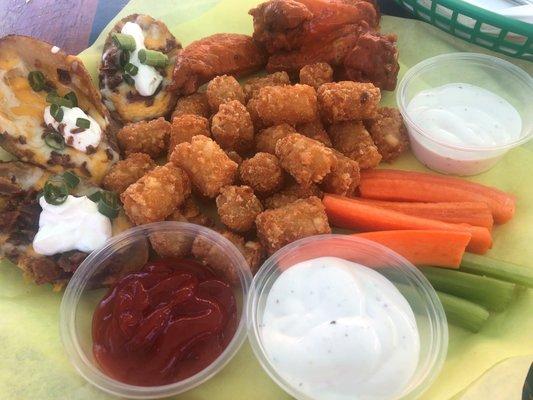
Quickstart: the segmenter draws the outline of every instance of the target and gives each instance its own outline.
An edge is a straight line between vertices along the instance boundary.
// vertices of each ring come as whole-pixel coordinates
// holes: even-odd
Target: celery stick
[[[461,266],[461,271],[467,272],[479,275],[483,275],[518,284],[519,285],[533,288],[533,267],[528,267],[493,259],[475,254],[465,253],[462,259]]]
[[[437,291],[437,294],[442,304],[447,317],[448,323],[462,327],[473,332],[478,332],[483,324],[488,318],[490,314],[486,309],[476,304],[449,294]]]
[[[435,289],[476,303],[490,310],[500,311],[506,307],[514,296],[516,285],[512,283],[502,281],[484,276],[475,275],[454,270],[448,270],[437,268],[425,267],[420,269]]]

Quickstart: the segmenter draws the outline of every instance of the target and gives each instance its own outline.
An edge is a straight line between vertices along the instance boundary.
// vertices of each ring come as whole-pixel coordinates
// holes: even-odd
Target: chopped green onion
[[[50,113],[54,119],[58,122],[61,122],[63,118],[64,114],[64,112],[61,107],[58,104],[54,103],[50,105]]]
[[[155,67],[166,67],[169,62],[168,57],[164,54],[158,51],[142,49],[138,53],[139,60],[142,64],[149,65]]]
[[[125,72],[132,76],[133,76],[137,75],[138,71],[138,67],[128,62],[124,67]]]
[[[129,59],[130,55],[128,51],[122,51],[120,54],[119,58],[119,62],[121,67],[124,68],[125,66],[129,61]]]
[[[88,119],[82,118],[77,118],[76,121],[76,126],[80,128],[87,129],[90,127],[90,122]]]
[[[75,188],[80,183],[80,179],[74,172],[70,171],[65,171],[62,175],[68,187],[71,189]]]
[[[130,85],[133,86],[135,83],[134,79],[129,75],[127,74],[123,74],[122,76],[125,82]]]
[[[454,325],[462,327],[473,332],[478,332],[484,323],[490,316],[489,312],[483,307],[471,302],[449,294],[437,291],[437,295],[443,306],[448,322]]]
[[[70,108],[79,106],[78,105],[78,100],[76,94],[72,91],[71,91],[65,95],[64,98],[70,101],[71,105],[71,107]]]
[[[43,190],[44,196],[47,203],[54,205],[59,205],[63,203],[67,200],[69,193],[68,186],[64,179],[60,176],[54,176],[49,179],[45,184]]]
[[[112,38],[117,47],[118,47],[123,50],[131,51],[135,50],[136,46],[134,37],[130,35],[116,32],[112,34]]]
[[[101,196],[101,192],[102,191],[98,190],[87,196],[90,200],[97,203],[100,200]]]
[[[54,132],[49,132],[44,138],[45,143],[50,147],[56,150],[63,150],[65,147],[65,142],[63,136],[58,133]]]
[[[45,87],[45,79],[44,74],[40,71],[31,71],[28,75],[28,80],[30,85],[34,91],[38,92],[44,89]]]
[[[56,92],[50,92],[47,96],[46,101],[54,105],[65,106],[63,107],[71,108],[73,107],[73,103],[68,99],[64,97],[59,96]]]
[[[117,197],[115,193],[110,191],[102,190],[100,193],[100,198],[97,202],[98,210],[100,213],[112,219],[117,217],[119,212],[119,206]]]
[[[533,269],[528,267],[498,260],[483,256],[468,253],[464,253],[461,263],[461,271],[467,272],[479,275],[484,275],[501,280],[518,284],[522,286],[533,288]]]

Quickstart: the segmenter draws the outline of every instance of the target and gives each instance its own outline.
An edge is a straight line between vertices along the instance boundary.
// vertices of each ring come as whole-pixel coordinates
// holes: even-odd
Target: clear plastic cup
[[[526,72],[514,64],[493,56],[475,53],[450,53],[426,59],[408,70],[399,84],[396,95],[397,103],[406,124],[410,139],[412,151],[420,162],[432,169],[443,173],[467,176],[483,172],[494,166],[508,150],[523,144],[533,137],[533,78]],[[522,130],[519,137],[515,141],[505,142],[502,137],[502,144],[482,147],[453,145],[434,138],[429,131],[412,120],[407,110],[410,102],[419,92],[451,83],[465,83],[477,86],[493,92],[508,101],[520,114],[522,121]]]
[[[214,376],[218,372],[231,360],[246,339],[246,303],[252,276],[247,264],[239,250],[228,240],[213,230],[193,224],[177,222],[159,222],[132,228],[112,238],[102,248],[91,253],[77,269],[66,288],[60,307],[60,333],[65,350],[70,360],[78,372],[90,383],[111,394],[128,398],[147,399],[165,397],[180,394],[197,386]],[[100,370],[94,358],[92,348],[92,319],[94,310],[108,289],[101,288],[102,283],[109,284],[116,280],[110,273],[118,271],[125,273],[138,270],[145,264],[151,253],[150,238],[157,237],[181,249],[191,245],[193,240],[200,235],[206,243],[211,244],[217,261],[223,263],[228,275],[227,280],[232,283],[237,304],[238,325],[233,338],[218,358],[202,371],[184,380],[161,386],[137,386],[124,383],[111,378]]]
[[[268,294],[274,283],[284,270],[299,262],[319,257],[338,257],[373,268],[392,282],[407,300],[414,313],[420,338],[420,352],[418,364],[415,372],[399,399],[414,399],[420,396],[430,385],[440,372],[446,356],[448,343],[448,327],[444,311],[435,291],[420,271],[405,259],[388,248],[365,239],[352,236],[331,234],[315,236],[299,240],[282,248],[266,261],[254,278],[247,306],[249,340],[256,356],[264,369],[273,380],[289,394],[299,400],[313,400],[309,396],[303,393],[274,368],[263,345],[261,327]]]

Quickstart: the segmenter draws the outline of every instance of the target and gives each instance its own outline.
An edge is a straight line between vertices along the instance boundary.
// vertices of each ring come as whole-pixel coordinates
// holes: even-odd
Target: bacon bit
[[[58,126],[58,131],[60,134],[64,136],[64,130],[66,126],[66,124],[64,123],[60,123]]]
[[[113,151],[112,153],[111,149],[107,148],[105,151],[106,155],[108,159],[109,160],[113,160],[114,156]]]
[[[71,160],[70,155],[66,154],[62,154],[55,151],[51,151],[49,160],[47,160],[47,164],[50,165],[60,165],[66,167],[72,168],[75,167],[75,164],[71,162]]]
[[[96,148],[94,146],[90,145],[88,146],[87,146],[85,151],[87,155],[94,154],[96,152]]]
[[[78,127],[76,128],[72,130],[71,129],[71,134],[77,134],[85,131],[87,129],[85,128]]]
[[[72,146],[73,142],[74,141],[72,136],[69,136],[66,141],[66,144]]]
[[[25,137],[23,136],[19,136],[18,139],[19,143],[24,145],[25,143],[26,145],[27,141]]]
[[[71,83],[71,78],[70,73],[66,70],[58,68],[57,70],[58,80],[63,84],[67,85]]]
[[[81,164],[80,169],[81,171],[89,177],[93,176],[92,175],[87,166],[87,162],[85,161]]]

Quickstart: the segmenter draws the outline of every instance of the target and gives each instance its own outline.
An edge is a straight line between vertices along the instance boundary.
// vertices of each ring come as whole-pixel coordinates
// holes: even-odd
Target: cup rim
[[[533,79],[526,71],[514,64],[501,58],[481,53],[459,52],[438,55],[424,60],[410,68],[404,75],[399,84],[396,93],[396,100],[401,114],[409,128],[414,128],[416,132],[428,140],[434,143],[447,148],[455,150],[473,152],[480,152],[503,151],[516,147],[529,141],[533,136],[533,126],[520,138],[508,143],[501,145],[481,147],[455,145],[437,139],[427,133],[427,131],[413,120],[407,111],[407,105],[406,92],[412,80],[421,73],[430,69],[437,67],[440,62],[447,61],[456,61],[462,63],[469,63],[473,62],[482,63],[496,67],[509,73],[513,78],[522,82],[524,86],[528,87],[533,97]]]
[[[418,361],[425,364],[421,367],[426,371],[415,386],[411,387],[407,393],[403,393],[400,398],[417,398],[429,387],[439,374],[446,358],[448,346],[448,328],[446,316],[441,303],[435,291],[425,276],[412,264],[402,256],[381,244],[362,238],[339,234],[323,234],[309,237],[290,243],[276,252],[267,259],[253,279],[247,304],[248,324],[248,338],[254,354],[271,379],[293,397],[300,400],[314,400],[293,386],[280,374],[276,370],[269,361],[262,343],[259,330],[257,306],[260,300],[269,293],[264,290],[269,277],[276,271],[276,263],[279,258],[284,256],[301,246],[313,242],[318,242],[329,239],[342,240],[348,245],[355,243],[361,244],[376,251],[382,252],[399,263],[401,269],[410,279],[417,288],[422,290],[424,296],[427,301],[429,319],[432,321],[429,335],[433,337],[426,359]]]
[[[199,225],[183,222],[165,221],[146,224],[131,228],[111,238],[100,248],[94,251],[82,262],[73,275],[66,288],[61,302],[59,326],[62,343],[70,361],[81,376],[91,384],[108,393],[129,398],[142,399],[149,399],[165,397],[179,394],[189,390],[203,383],[211,378],[223,368],[235,355],[246,339],[247,310],[246,306],[252,279],[252,275],[242,254],[229,240],[214,230]],[[116,245],[130,243],[140,235],[146,236],[150,233],[171,232],[176,230],[202,236],[211,243],[216,244],[235,262],[237,273],[239,277],[242,291],[242,309],[239,323],[231,341],[221,354],[210,364],[200,372],[186,379],[174,383],[157,386],[140,386],[128,384],[111,378],[99,369],[94,363],[89,360],[81,349],[76,332],[76,315],[79,301],[82,293],[86,288],[89,279],[100,262],[99,258],[108,257],[120,247]]]

